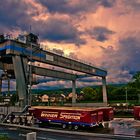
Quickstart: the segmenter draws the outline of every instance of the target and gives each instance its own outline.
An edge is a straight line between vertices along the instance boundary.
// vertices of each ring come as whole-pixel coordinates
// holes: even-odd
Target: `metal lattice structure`
[[[33,78],[32,75],[35,74],[43,76],[53,77],[72,81],[72,90],[73,94],[72,103],[76,102],[75,96],[76,80],[78,78],[84,77],[81,75],[79,75],[58,70],[45,68],[43,67],[38,67],[32,64],[34,62],[40,62],[46,64],[63,68],[70,70],[72,70],[83,73],[86,75],[91,76],[97,76],[102,78],[103,90],[103,102],[107,104],[106,85],[106,81],[107,71],[96,67],[91,65],[92,64],[83,63],[80,61],[65,57],[61,55],[55,53],[48,50],[43,50],[38,43],[38,37],[32,33],[25,35],[15,39],[2,35],[0,35],[0,69],[7,72],[7,74],[11,75],[11,78],[16,79],[16,83],[19,96],[19,101],[20,99],[21,106],[29,105],[31,100],[30,98],[32,81]]]

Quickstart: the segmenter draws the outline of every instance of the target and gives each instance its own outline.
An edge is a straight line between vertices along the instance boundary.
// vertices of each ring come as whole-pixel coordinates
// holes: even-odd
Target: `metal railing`
[[[50,49],[47,45],[41,44],[37,44],[40,46],[38,47],[45,51],[49,51],[50,52],[56,54],[60,56],[62,56],[66,58],[74,60],[87,65],[94,67],[96,67],[95,64],[94,64],[90,62],[84,61],[84,60],[72,57],[69,56],[63,53],[64,54],[60,54],[56,52],[52,49]],[[18,42],[18,37],[15,36],[11,34],[5,34],[4,37],[5,35],[5,39],[12,40],[17,40]],[[101,69],[106,71],[106,69],[102,67],[100,67]]]

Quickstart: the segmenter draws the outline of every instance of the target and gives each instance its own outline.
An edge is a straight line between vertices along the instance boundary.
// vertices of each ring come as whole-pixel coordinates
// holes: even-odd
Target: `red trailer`
[[[112,107],[102,107],[103,113],[103,121],[109,121],[113,120],[114,116],[114,112]]]
[[[140,120],[140,106],[134,106],[134,119],[139,120]]]
[[[68,107],[59,107],[37,106],[33,106],[35,107],[31,107],[29,110],[30,113],[41,122],[45,122],[56,123],[63,124],[61,125],[65,128],[67,125],[74,126],[74,129],[76,129],[80,126],[88,126],[90,127],[97,126],[103,122],[105,117],[104,118],[104,114],[110,114],[108,113],[103,113],[107,111],[108,112],[107,108],[86,108]],[[111,110],[110,108],[109,110]],[[107,118],[109,118],[108,116]]]

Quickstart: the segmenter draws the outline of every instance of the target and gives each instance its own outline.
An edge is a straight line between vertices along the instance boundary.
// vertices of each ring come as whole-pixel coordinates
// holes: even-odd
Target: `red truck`
[[[31,114],[41,122],[44,123],[44,122],[57,123],[62,124],[63,129],[64,128],[68,126],[70,126],[74,128],[74,129],[78,129],[79,126],[83,126],[82,127],[86,126],[91,127],[100,125],[104,121],[108,121],[113,119],[113,109],[109,107],[103,108],[87,108],[69,107],[55,107],[49,106],[51,107],[45,106],[34,106],[30,108],[29,109],[30,114]]]

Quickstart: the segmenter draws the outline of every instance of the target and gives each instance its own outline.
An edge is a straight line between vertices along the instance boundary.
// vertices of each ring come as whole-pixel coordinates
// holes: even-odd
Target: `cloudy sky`
[[[17,34],[22,32],[29,31],[30,25],[34,33],[38,34],[40,38],[40,42],[46,45],[51,49],[82,60],[92,63],[96,66],[105,68],[108,72],[107,83],[125,83],[129,81],[134,73],[140,70],[140,0],[0,0],[0,33],[8,33]],[[57,87],[58,85],[62,87],[70,87],[71,83],[67,81],[48,80],[47,83],[43,82],[34,88],[41,87],[52,86]],[[88,79],[77,82],[77,86],[83,86],[92,85],[95,79],[91,78],[86,78]]]

